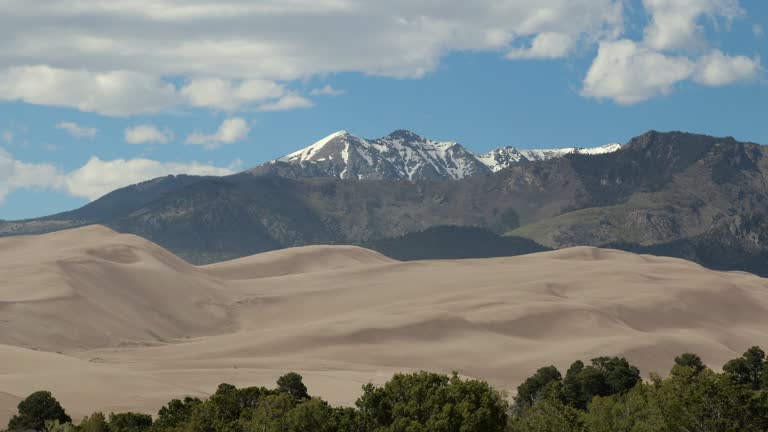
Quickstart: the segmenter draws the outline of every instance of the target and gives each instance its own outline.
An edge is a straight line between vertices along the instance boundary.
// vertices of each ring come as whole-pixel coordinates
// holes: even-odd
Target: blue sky
[[[362,137],[378,137],[403,127],[433,139],[457,141],[478,152],[509,145],[524,148],[592,146],[625,141],[648,130],[682,130],[768,143],[768,88],[763,59],[768,58],[768,2],[761,0],[541,0],[478,0],[472,10],[451,11],[467,2],[393,1],[388,8],[362,0],[321,0],[196,2],[120,0],[105,8],[85,1],[73,10],[67,3],[51,0],[45,8],[28,7],[21,0],[2,3],[0,16],[0,64],[0,220],[46,215],[80,206],[114,188],[159,175],[179,172],[224,174],[265,162],[307,145],[340,128]]]

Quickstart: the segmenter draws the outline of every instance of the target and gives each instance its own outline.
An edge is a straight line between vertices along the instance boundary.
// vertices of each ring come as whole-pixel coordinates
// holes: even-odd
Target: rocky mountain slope
[[[329,177],[343,179],[407,180],[411,181],[459,179],[482,174],[489,174],[511,166],[533,161],[540,161],[572,154],[599,154],[617,151],[621,146],[617,144],[585,149],[577,148],[568,148],[548,150],[518,150],[512,147],[501,148],[485,154],[475,154],[456,142],[440,142],[427,139],[407,130],[398,130],[385,137],[370,140],[357,137],[343,131],[336,132],[307,147],[278,159],[251,169],[249,173],[258,175],[271,174],[294,178],[311,177]]]
[[[768,160],[766,147],[725,138],[676,132],[668,133],[650,132],[633,139],[616,152],[592,155],[575,153],[556,158],[514,165],[492,174],[467,177],[461,180],[402,181],[254,176],[250,172],[222,178],[169,177],[117,191],[76,211],[35,220],[0,223],[0,233],[7,235],[50,231],[90,223],[103,223],[121,232],[134,233],[154,241],[193,262],[206,263],[286,247],[321,243],[383,245],[391,250],[404,250],[385,238],[413,242],[413,234],[441,226],[479,227],[498,234],[530,239],[552,249],[577,245],[603,246],[682,257],[719,269],[740,269],[768,276]],[[487,234],[478,229],[478,240]]]

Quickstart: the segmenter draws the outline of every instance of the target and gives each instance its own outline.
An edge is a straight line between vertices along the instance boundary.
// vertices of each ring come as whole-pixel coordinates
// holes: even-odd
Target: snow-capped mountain
[[[617,143],[595,148],[570,148],[547,150],[519,150],[512,147],[506,147],[483,154],[473,153],[460,144],[450,141],[433,141],[406,130],[398,130],[384,137],[370,140],[354,136],[344,131],[338,131],[305,148],[248,171],[253,174],[274,174],[292,177],[332,177],[344,179],[427,180],[449,180],[496,172],[513,165],[548,159],[574,153],[585,154],[596,154],[612,152],[622,147]]]
[[[601,146],[589,148],[580,148],[574,147],[555,149],[517,149],[513,147],[506,147],[494,150],[484,154],[477,155],[478,159],[491,169],[491,171],[496,172],[513,165],[521,163],[546,160],[554,158],[562,157],[569,154],[577,154],[592,155],[610,153],[621,149],[621,144],[616,143],[612,143]]]

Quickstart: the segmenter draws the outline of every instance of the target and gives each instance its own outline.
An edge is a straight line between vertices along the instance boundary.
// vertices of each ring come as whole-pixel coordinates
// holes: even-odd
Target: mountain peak
[[[398,129],[389,134],[385,138],[389,139],[398,140],[405,140],[424,139],[421,136],[409,130],[403,129]]]
[[[571,154],[595,155],[614,152],[622,147],[618,144],[611,144],[593,148],[519,149],[509,146],[481,154],[475,153],[452,141],[441,142],[428,139],[406,129],[398,129],[384,137],[370,140],[354,136],[343,130],[332,133],[309,146],[264,165],[251,169],[250,173],[269,173],[294,177],[332,177],[346,179],[426,180],[459,179],[470,176],[495,172],[511,166],[561,157]]]
[[[344,130],[339,130],[333,133],[332,133],[317,142],[320,142],[322,141],[327,142],[335,138],[343,136],[349,136],[351,135],[348,131]]]
[[[352,136],[345,130],[339,130],[317,141],[311,145],[295,152],[289,154],[278,159],[281,162],[300,162],[308,159],[332,141],[338,138]]]

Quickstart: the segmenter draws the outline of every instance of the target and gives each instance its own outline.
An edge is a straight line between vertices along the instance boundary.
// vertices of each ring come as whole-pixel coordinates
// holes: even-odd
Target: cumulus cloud
[[[309,94],[313,96],[336,96],[341,95],[346,93],[346,91],[341,89],[337,89],[327,84],[320,88],[316,88],[311,90]]]
[[[95,137],[98,131],[96,128],[83,127],[73,122],[61,122],[56,125],[56,128],[66,131],[70,135],[75,138],[91,138]]]
[[[280,83],[336,72],[354,72],[391,77],[420,77],[435,68],[443,56],[454,51],[507,51],[515,40],[533,38],[542,33],[556,33],[577,39],[594,40],[619,35],[623,28],[622,0],[549,0],[501,2],[494,0],[425,2],[360,0],[239,0],[182,2],[175,0],[83,1],[52,0],[41,3],[18,0],[5,0],[0,20],[0,86],[0,99],[67,107],[114,116],[156,112],[182,103],[231,111],[247,104],[283,97]],[[265,107],[308,106],[293,95],[281,101],[269,102]],[[168,79],[186,81],[175,92]]]
[[[228,167],[221,167],[193,162],[186,163],[174,162],[162,162],[146,159],[121,159],[105,161],[97,157],[90,158],[86,164],[79,168],[70,172],[62,172],[52,165],[45,163],[26,163],[16,160],[4,149],[0,147],[0,204],[9,192],[19,189],[37,189],[60,190],[70,195],[94,200],[118,188],[163,176],[180,174],[222,176],[234,173],[235,165]]]
[[[213,149],[245,139],[250,131],[250,128],[245,120],[238,117],[225,119],[214,134],[204,134],[197,132],[190,135],[186,140],[186,144],[191,145],[196,145],[201,146],[206,149]]]
[[[113,71],[100,73],[43,66],[19,66],[0,70],[0,100],[11,101],[22,101],[27,103],[75,108],[84,111],[93,112],[110,116],[118,116],[156,112],[174,105],[176,101],[176,94],[174,86],[155,77],[138,72],[124,71]]]
[[[283,111],[301,108],[308,108],[314,106],[314,103],[310,100],[302,96],[295,94],[288,94],[274,102],[261,105],[257,108],[260,111]]]
[[[101,73],[55,68],[47,66],[22,66],[0,70],[0,101],[21,101],[34,104],[75,108],[81,111],[98,113],[109,116],[125,116],[154,113],[180,105],[211,108],[229,111],[236,110],[244,105],[276,99],[284,95],[285,91],[283,86],[273,81],[257,79],[235,81],[216,78],[192,79],[179,89],[160,78],[142,73],[126,71],[113,71]],[[72,123],[63,123],[65,131],[75,131]]]
[[[291,80],[328,72],[353,71],[399,77],[419,75],[435,66],[442,55],[455,50],[498,50],[514,38],[554,31],[571,35],[587,34],[593,37],[619,32],[623,28],[622,0],[548,0],[501,2],[494,0],[423,2],[408,0],[377,1],[373,0],[266,0],[262,1],[240,0],[180,2],[176,0],[83,1],[51,0],[42,5],[22,0],[6,0],[3,6],[2,29],[13,37],[1,42],[4,62],[12,64],[50,64],[55,67],[82,67],[89,70],[134,70],[157,76],[210,77],[236,79]],[[42,30],[30,33],[30,27]]]
[[[579,45],[610,44],[627,37],[624,33],[626,0],[473,0],[416,1],[338,0],[198,0],[190,3],[176,0],[118,0],[107,2],[95,0],[30,2],[26,0],[4,0],[0,24],[0,100],[20,100],[28,103],[67,107],[114,116],[136,115],[189,106],[210,108],[229,112],[254,107],[263,111],[309,107],[313,102],[286,89],[290,82],[344,71],[398,78],[418,78],[434,70],[446,54],[458,51],[481,51],[503,53],[510,59],[561,58],[576,52]],[[654,52],[676,61],[685,54],[692,63],[711,49],[706,39],[706,25],[727,23],[746,14],[737,0],[642,0],[649,21],[639,42],[644,59]],[[316,88],[316,96],[331,94]],[[170,82],[183,82],[178,88]]]
[[[649,47],[658,50],[700,49],[706,46],[703,28],[699,21],[703,15],[715,20],[719,16],[729,22],[745,13],[739,4],[739,0],[643,0],[644,7],[652,20],[645,30],[645,41]]]
[[[644,38],[640,42],[626,39],[600,42],[596,56],[583,82],[582,95],[599,99],[607,99],[626,105],[642,102],[657,96],[671,93],[677,83],[688,79],[706,86],[721,86],[754,79],[761,69],[760,59],[726,54],[718,50],[708,50],[701,21],[702,17],[707,17],[716,24],[718,19],[725,20],[729,25],[732,20],[746,14],[737,0],[643,0],[643,4],[651,19],[644,31]]]
[[[597,56],[590,68],[584,81],[582,95],[599,99],[611,99],[620,104],[632,104],[647,100],[658,95],[669,94],[675,84],[690,77],[695,68],[695,63],[684,57],[668,56],[644,47],[628,39],[614,42],[605,42],[600,44]]]
[[[744,56],[728,56],[718,50],[716,50],[708,55],[701,58],[698,63],[698,67],[694,77],[695,81],[704,85],[711,86],[721,86],[731,84],[735,82],[751,80],[756,78],[761,67],[759,58],[751,58]]]
[[[164,144],[174,140],[174,133],[167,128],[162,130],[153,125],[147,124],[126,128],[124,131],[124,138],[126,143],[131,144]]]
[[[192,106],[201,107],[208,107],[230,111],[239,108],[243,105],[281,97],[285,91],[283,86],[269,80],[247,80],[237,83],[228,80],[213,78],[191,80],[182,88],[180,93]]]
[[[146,159],[120,159],[108,161],[101,160],[97,157],[92,157],[86,164],[78,169],[61,176],[55,186],[72,195],[94,200],[116,189],[126,186],[162,176],[183,174],[220,176],[234,173],[230,168],[207,165],[194,162],[188,163],[162,162]]]
[[[52,185],[56,184],[58,177],[56,168],[52,165],[48,164],[33,164],[25,163],[15,160],[10,153],[0,147],[0,204],[4,200],[8,193],[14,190],[24,188],[31,189],[52,187]]]
[[[565,57],[575,46],[575,41],[572,36],[560,33],[546,32],[538,35],[532,40],[530,48],[516,48],[508,52],[506,57],[510,59],[551,59]]]

